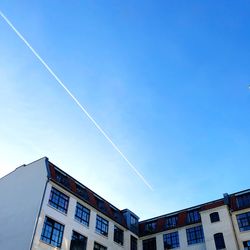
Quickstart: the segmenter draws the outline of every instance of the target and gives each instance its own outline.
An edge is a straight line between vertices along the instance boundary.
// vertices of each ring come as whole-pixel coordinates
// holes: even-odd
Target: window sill
[[[54,207],[48,203],[47,202],[48,207],[49,207],[64,215],[65,216],[67,216],[67,212],[65,213]]]
[[[89,225],[87,225],[81,222],[74,218],[74,221],[88,229],[89,229]]]
[[[95,231],[95,233],[105,238],[106,240],[108,237],[108,235],[105,235],[97,231]]]
[[[61,249],[61,247],[57,247],[44,241],[40,239],[39,238],[39,242],[48,246],[56,250],[59,249],[57,250]]]

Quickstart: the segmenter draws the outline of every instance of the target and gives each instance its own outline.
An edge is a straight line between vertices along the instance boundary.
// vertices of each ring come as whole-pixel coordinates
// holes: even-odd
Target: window
[[[124,231],[116,226],[114,226],[114,241],[119,244],[122,245],[123,245],[124,239]]]
[[[154,250],[158,249],[156,247],[156,238],[154,237],[155,238],[146,239],[148,240],[143,240],[143,250]]]
[[[157,226],[157,225],[156,221],[152,222],[149,222],[145,224],[145,232],[151,233],[155,231]]]
[[[216,233],[218,234],[214,234],[214,240],[216,248],[216,250],[225,249],[225,245],[224,238],[222,233]]]
[[[191,210],[193,211],[188,211],[187,218],[187,223],[192,224],[190,223],[195,223],[200,222],[201,218],[200,217],[199,211],[197,210]]]
[[[246,241],[243,242],[244,250],[250,250],[250,240]]]
[[[244,208],[250,206],[250,193],[246,193],[248,194],[244,194],[236,197],[237,207],[240,208]]]
[[[210,214],[210,219],[211,223],[213,223],[219,221],[220,221],[219,214],[218,212],[214,212]]]
[[[64,194],[53,187],[52,187],[50,195],[49,204],[60,211],[64,213],[67,213],[68,205],[69,201],[69,197]]]
[[[239,229],[241,232],[244,231],[250,230],[250,212],[248,212],[246,213],[240,214],[235,217],[237,217],[237,221],[238,223]]]
[[[135,237],[131,235],[130,240],[130,250],[137,250],[137,238],[135,238]]]
[[[75,213],[75,219],[81,223],[87,226],[89,226],[90,210],[79,203],[77,202]]]
[[[68,175],[66,175],[61,172],[57,170],[55,170],[56,177],[56,181],[58,182],[64,186],[68,188],[70,187],[69,180],[67,176]]]
[[[179,236],[177,231],[175,232],[174,232],[166,234],[163,235],[164,249],[171,249],[178,248],[180,246],[179,241]]]
[[[103,200],[98,198],[99,197],[95,197],[98,209],[99,209],[103,212],[106,212],[105,204]]]
[[[202,226],[197,226],[195,227],[194,227],[186,229],[186,230],[188,245],[204,242],[204,237],[203,230]]]
[[[76,184],[76,191],[79,196],[85,200],[89,200],[89,198],[87,190],[78,184]]]
[[[107,247],[104,246],[96,242],[94,242],[94,250],[107,250]]]
[[[138,220],[135,216],[131,215],[130,216],[130,227],[132,228],[130,228],[132,232],[137,233],[138,231]]]
[[[62,242],[64,228],[64,225],[61,224],[48,217],[45,217],[45,219],[43,227],[41,236],[41,240],[45,242],[54,246],[55,247],[59,247],[60,249]]]
[[[119,223],[123,222],[122,221],[122,216],[120,212],[115,208],[111,206],[110,207],[110,208],[112,211],[113,216],[116,222],[117,221]]]
[[[166,229],[170,229],[176,227],[178,222],[178,215],[174,216],[168,217],[166,219]]]
[[[70,248],[70,250],[86,250],[87,242],[87,237],[84,236],[74,231],[73,230],[72,236]]]
[[[96,221],[96,232],[97,232],[105,236],[108,236],[108,221],[98,215],[97,214]]]

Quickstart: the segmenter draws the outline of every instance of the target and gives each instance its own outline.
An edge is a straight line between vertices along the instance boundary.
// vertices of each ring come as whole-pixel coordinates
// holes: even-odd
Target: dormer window
[[[191,224],[193,223],[197,223],[201,221],[200,214],[198,210],[190,210],[192,211],[188,211],[187,216],[187,223]]]
[[[106,212],[105,204],[103,200],[96,196],[95,197],[96,201],[98,209],[99,209],[103,212]]]
[[[56,179],[57,182],[68,188],[69,188],[70,184],[69,186],[69,180],[68,176],[63,173],[62,172],[55,169]]]
[[[156,231],[157,224],[156,221],[152,221],[154,222],[149,222],[145,224],[145,232],[151,233]]]
[[[85,200],[89,200],[89,198],[87,190],[78,184],[76,184],[76,191],[79,196]]]
[[[250,193],[245,193],[247,194],[241,194],[243,195],[236,196],[237,206],[240,210],[240,208],[245,208],[250,206]]]
[[[176,227],[178,222],[178,215],[174,215],[176,216],[167,217],[166,220],[166,229],[170,229]]]

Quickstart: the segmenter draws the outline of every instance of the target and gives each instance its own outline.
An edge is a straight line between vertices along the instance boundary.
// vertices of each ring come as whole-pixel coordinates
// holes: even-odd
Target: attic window
[[[76,184],[76,191],[79,196],[85,200],[89,200],[89,198],[87,190],[78,184]]]
[[[68,176],[64,174],[60,171],[59,171],[56,169],[55,168],[56,180],[57,182],[68,188],[69,188],[70,184],[69,186],[69,180]]]
[[[146,233],[150,233],[155,232],[157,226],[157,222],[155,221],[151,222],[149,222],[145,224],[145,231]]]
[[[97,205],[97,206],[101,211],[105,212],[106,210],[105,205],[103,200],[96,196],[95,197]]]

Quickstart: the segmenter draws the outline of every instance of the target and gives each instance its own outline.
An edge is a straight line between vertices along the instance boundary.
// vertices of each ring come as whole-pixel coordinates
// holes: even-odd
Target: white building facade
[[[29,164],[21,166],[11,173],[0,179],[0,250],[50,250],[54,249],[71,250],[162,250],[170,249],[184,250],[217,250],[221,249],[234,250],[250,250],[250,190],[229,195],[225,194],[223,198],[194,207],[139,222],[139,217],[128,209],[120,210],[60,169],[53,164],[46,157]]]

